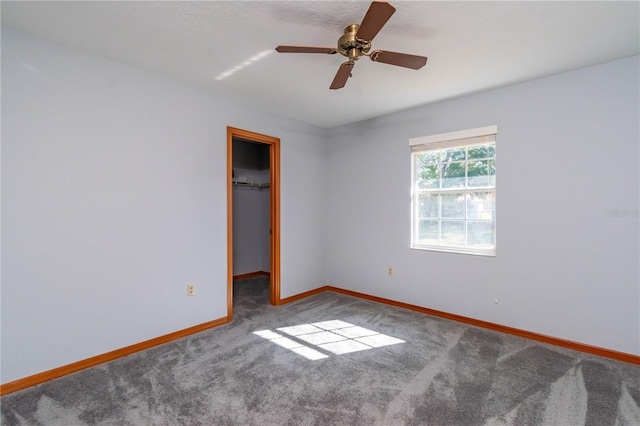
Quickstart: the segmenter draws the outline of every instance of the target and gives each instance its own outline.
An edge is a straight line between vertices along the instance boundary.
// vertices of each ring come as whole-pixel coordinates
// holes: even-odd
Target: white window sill
[[[487,257],[496,257],[496,252],[494,251],[490,252],[486,251],[473,251],[457,248],[434,247],[418,246],[412,246],[409,248],[413,250],[428,251],[457,254],[468,255],[480,256]]]

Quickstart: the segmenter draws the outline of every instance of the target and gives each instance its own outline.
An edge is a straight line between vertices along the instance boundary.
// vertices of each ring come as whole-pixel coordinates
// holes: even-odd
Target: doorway
[[[260,144],[262,148],[266,145],[268,149],[269,181],[269,216],[270,238],[269,244],[270,250],[270,269],[269,300],[272,305],[278,305],[280,301],[280,140],[277,138],[231,127],[227,127],[227,184],[228,250],[228,287],[227,291],[228,313],[228,319],[233,320],[233,314],[234,246],[233,220],[234,216],[233,189],[234,185],[264,185],[264,182],[250,182],[244,179],[239,182],[239,177],[234,176],[234,164],[233,151],[234,141],[241,141],[256,144]]]

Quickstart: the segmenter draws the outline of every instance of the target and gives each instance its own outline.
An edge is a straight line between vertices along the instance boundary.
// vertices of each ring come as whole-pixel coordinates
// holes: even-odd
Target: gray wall
[[[331,130],[329,141],[327,215],[327,279],[330,284],[361,292],[553,336],[640,355],[640,334],[639,217],[607,217],[606,209],[639,209],[639,57],[635,57],[448,101]],[[410,250],[410,161],[409,138],[497,124],[497,258]],[[387,276],[387,266],[395,267],[394,277]]]
[[[318,128],[211,96],[203,91],[21,33],[2,28],[2,60],[2,358],[0,382],[4,383],[226,316],[227,283],[226,126],[233,126],[281,138],[281,163],[282,257],[282,298],[324,285],[323,228],[321,217],[323,198],[324,132]],[[196,297],[186,297],[186,284],[196,283]]]

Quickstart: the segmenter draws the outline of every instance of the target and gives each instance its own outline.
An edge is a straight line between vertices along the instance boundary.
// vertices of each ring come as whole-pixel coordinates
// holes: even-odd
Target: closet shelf
[[[242,182],[234,181],[232,183],[234,187],[241,187],[255,189],[262,190],[270,187],[270,183],[264,183],[246,182]]]

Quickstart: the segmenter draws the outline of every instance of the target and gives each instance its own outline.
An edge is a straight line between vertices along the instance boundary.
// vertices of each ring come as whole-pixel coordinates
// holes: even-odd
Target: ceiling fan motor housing
[[[371,46],[370,42],[357,39],[356,34],[359,28],[359,24],[352,24],[345,28],[344,33],[338,40],[338,52],[344,56],[349,58],[349,60],[354,61],[369,52]]]

